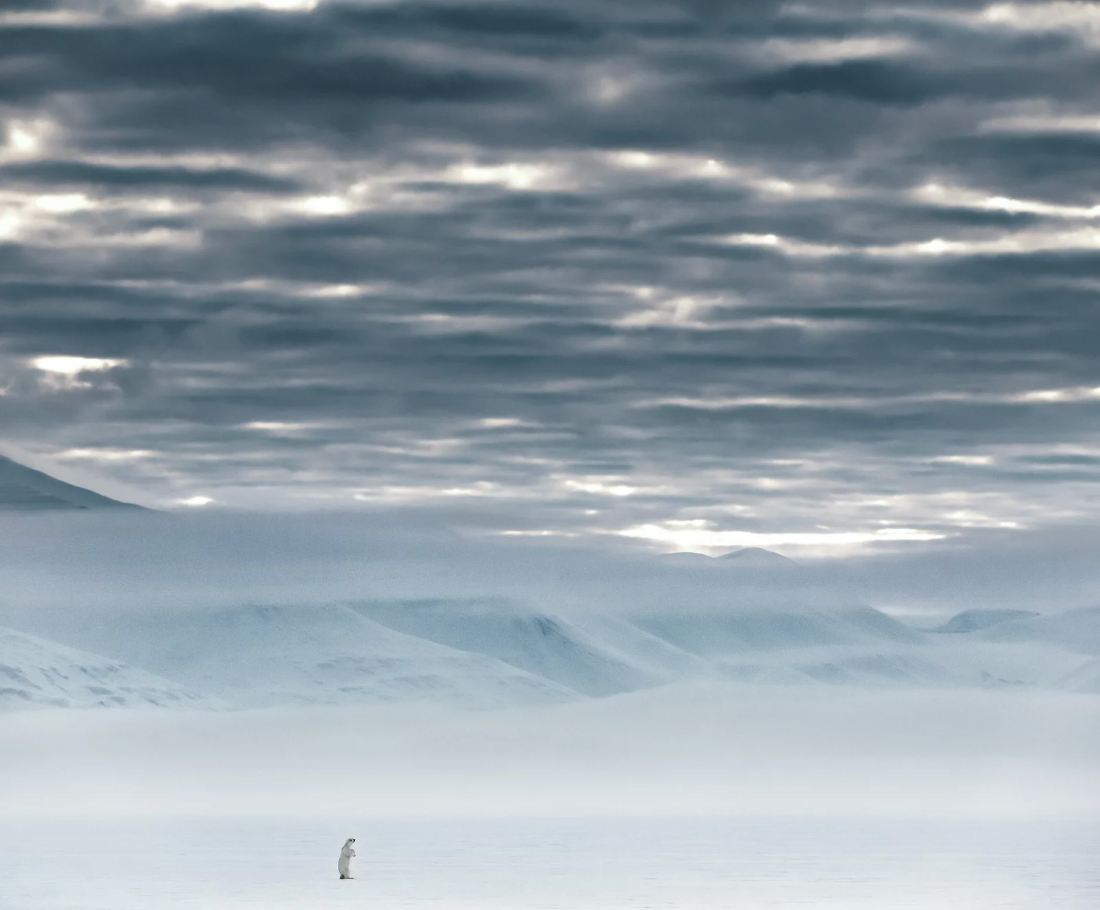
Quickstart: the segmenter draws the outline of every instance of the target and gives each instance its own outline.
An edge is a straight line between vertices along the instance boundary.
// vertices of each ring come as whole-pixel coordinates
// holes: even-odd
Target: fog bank
[[[10,714],[0,719],[0,802],[11,816],[271,815],[397,817],[530,815],[889,815],[950,817],[1094,815],[1100,808],[1100,697],[1032,692],[905,692],[801,691],[694,684],[563,706],[465,714],[427,705],[240,712],[54,712]]]

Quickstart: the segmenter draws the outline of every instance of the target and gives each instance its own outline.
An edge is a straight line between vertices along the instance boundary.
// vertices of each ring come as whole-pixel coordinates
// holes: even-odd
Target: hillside
[[[1089,662],[1066,676],[1061,682],[1061,687],[1071,691],[1085,693],[1100,693],[1100,658]]]
[[[705,674],[706,662],[622,620],[609,617],[574,619],[506,604],[436,601],[354,605],[354,609],[393,629],[456,648],[492,657],[589,696],[601,696],[652,687],[675,679]]]
[[[69,647],[0,626],[0,709],[44,707],[214,707],[218,703],[185,687],[113,659]]]
[[[448,647],[386,628],[344,606],[308,607],[250,606],[212,611],[170,612],[126,616],[110,622],[88,623],[76,634],[84,645],[117,654],[130,662],[215,695],[236,707],[260,707],[291,704],[340,704],[426,700],[476,707],[568,701],[579,697],[575,691],[490,657]]]
[[[0,455],[0,511],[35,512],[66,510],[119,509],[140,509],[135,505],[115,500],[89,490],[56,479],[45,473],[29,468]]]
[[[1010,609],[993,610],[985,609],[976,609],[961,612],[933,630],[937,632],[958,634],[979,631],[992,627],[1001,623],[1038,616],[1036,612]]]
[[[1053,614],[1037,615],[999,624],[977,634],[986,640],[1004,643],[1015,642],[1039,642],[1056,646],[1087,655],[1100,656],[1100,607],[1075,609]]]

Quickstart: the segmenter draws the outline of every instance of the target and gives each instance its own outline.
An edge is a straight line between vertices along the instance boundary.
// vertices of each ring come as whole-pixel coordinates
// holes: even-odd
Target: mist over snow
[[[6,812],[17,816],[318,815],[357,817],[663,815],[989,817],[1091,816],[1100,809],[1100,785],[1095,772],[1100,743],[1094,699],[1033,692],[867,693],[694,684],[551,707],[460,713],[440,705],[289,709],[241,712],[78,712],[21,713],[4,717],[0,734],[5,774],[0,777],[0,793]]]

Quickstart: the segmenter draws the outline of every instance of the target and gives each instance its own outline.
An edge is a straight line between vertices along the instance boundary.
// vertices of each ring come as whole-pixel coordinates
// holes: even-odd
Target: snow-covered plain
[[[361,906],[467,908],[813,907],[834,910],[1093,910],[1100,905],[1100,723],[1100,696],[1015,690],[859,692],[707,683],[538,707],[472,712],[431,704],[222,712],[48,711],[10,713],[0,718],[0,907],[22,910],[321,910]],[[348,836],[357,837],[356,881],[340,883],[335,876],[336,851]]]
[[[895,819],[551,819],[547,818],[396,820],[346,817],[328,819],[162,820],[121,823],[71,822],[61,825],[0,825],[0,905],[21,910],[338,910],[367,907],[473,910],[556,908],[734,908],[741,910],[1020,910],[1094,910],[1100,903],[1095,857],[1100,847],[1100,828],[1076,822],[997,823]],[[342,882],[335,875],[336,853],[346,836],[357,835],[356,879]]]

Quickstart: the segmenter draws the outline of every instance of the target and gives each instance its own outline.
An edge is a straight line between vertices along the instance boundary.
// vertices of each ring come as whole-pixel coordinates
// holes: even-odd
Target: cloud
[[[462,527],[607,539],[626,529],[704,520],[716,535],[816,535],[826,513],[831,534],[887,536],[908,528],[958,541],[983,526],[1035,527],[1084,515],[1098,476],[1093,463],[1040,464],[1037,456],[1095,451],[1098,243],[1090,4],[1054,4],[1043,17],[1011,5],[923,3],[899,7],[543,2],[516,7],[467,3],[191,5],[72,2],[43,15],[29,7],[0,19],[0,392],[0,443],[49,469],[73,463],[72,452],[144,452],[143,458],[82,458],[143,502],[170,508],[201,495],[218,507],[297,509],[437,506]],[[57,355],[116,364],[66,377],[33,366]]]
[[[848,547],[861,544],[884,542],[942,540],[946,535],[939,533],[910,528],[884,528],[869,532],[833,531],[828,530],[798,533],[767,533],[717,530],[700,521],[688,523],[676,523],[672,526],[645,525],[626,529],[620,532],[623,536],[658,541],[691,552],[723,550],[740,547],[805,546],[824,548],[830,547]]]
[[[190,168],[182,166],[154,166],[109,164],[77,160],[73,161],[41,159],[0,166],[0,175],[8,186],[19,184],[56,187],[91,185],[113,193],[143,190],[149,188],[179,188],[196,191],[205,189],[219,191],[260,191],[277,192],[297,189],[299,184],[295,181],[241,168]]]

